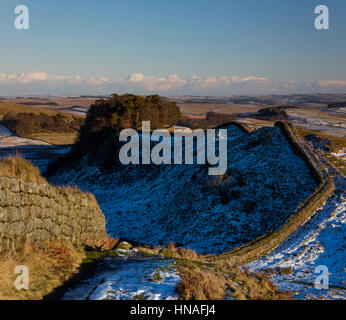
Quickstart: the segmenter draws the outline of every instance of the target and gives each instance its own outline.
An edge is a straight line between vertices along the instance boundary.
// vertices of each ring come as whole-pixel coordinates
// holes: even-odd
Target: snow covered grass
[[[174,261],[154,257],[148,258],[141,256],[122,256],[124,257],[109,258],[98,265],[98,269],[93,276],[71,288],[64,296],[63,300],[82,300],[86,299],[95,300],[172,300],[179,299],[175,289],[180,278],[174,266]]]
[[[9,130],[0,124],[0,158],[11,157],[16,156],[20,156],[32,162],[36,166],[40,168],[41,174],[45,172],[48,166],[49,162],[53,161],[57,157],[66,153],[70,151],[70,146],[63,147],[57,146],[52,145],[44,141],[24,138],[19,137],[15,135]]]
[[[31,139],[23,138],[19,137],[15,135],[9,130],[5,127],[1,125],[0,126],[0,148],[14,147],[18,146],[29,145],[50,145],[50,144],[44,141]]]
[[[345,176],[346,174],[346,137],[340,137],[327,134],[319,131],[315,131],[302,129],[298,129],[299,133],[317,150],[321,150],[325,155],[325,156],[333,165],[336,168]]]
[[[252,273],[235,268],[225,263],[212,264],[204,262],[202,257],[197,257],[196,253],[187,255],[170,243],[166,249],[160,249],[160,254],[155,248],[156,254],[149,257],[140,253],[139,248],[124,250],[116,249],[116,255],[105,255],[103,259],[97,261],[92,275],[88,278],[74,284],[65,294],[63,299],[68,300],[159,300],[171,300],[175,299],[186,300],[211,300],[234,299],[244,300],[251,299],[289,299],[291,296],[289,292],[279,292],[278,288],[271,282],[265,273]],[[165,258],[165,250],[169,250],[173,258]]]
[[[74,184],[93,193],[106,217],[108,233],[113,236],[155,245],[173,242],[178,246],[194,249],[200,253],[220,253],[248,242],[276,228],[286,220],[297,206],[315,189],[316,185],[305,162],[294,153],[279,128],[263,128],[248,134],[233,126],[229,126],[228,169],[226,174],[215,183],[211,181],[205,166],[185,165],[140,168],[128,167],[107,175],[103,174],[97,167],[89,167],[82,162],[79,167],[68,171],[60,170],[51,179],[52,183]]]
[[[346,179],[341,176],[335,177],[336,192],[334,196],[327,200],[326,204],[315,214],[311,220],[301,227],[270,254],[256,261],[252,262],[247,266],[253,271],[265,270],[273,272],[272,279],[277,286],[282,290],[289,290],[295,292],[293,298],[304,299],[346,299],[345,257],[346,209]],[[315,266],[324,265],[328,267],[330,274],[330,289],[326,290],[319,290],[314,288],[314,282],[318,274],[314,274]],[[280,268],[291,269],[293,272],[287,273],[277,272]]]
[[[339,151],[336,153],[332,153],[331,155],[335,157],[339,158],[343,161],[346,162],[346,148],[343,148],[343,149]]]

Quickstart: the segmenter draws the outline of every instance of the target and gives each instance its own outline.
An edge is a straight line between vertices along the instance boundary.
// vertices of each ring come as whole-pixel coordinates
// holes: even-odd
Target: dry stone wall
[[[278,230],[270,232],[263,236],[240,247],[233,249],[218,256],[212,255],[205,257],[211,261],[216,261],[224,260],[233,265],[242,265],[259,258],[267,254],[273,250],[313,216],[318,209],[322,207],[327,200],[335,191],[335,187],[332,179],[329,175],[326,169],[320,162],[313,152],[304,142],[299,136],[296,130],[292,124],[283,121],[279,121],[275,125],[280,128],[282,132],[285,136],[293,149],[307,164],[318,183],[318,185],[312,194],[307,197],[297,208],[292,214],[288,221],[283,224]]]
[[[96,246],[101,243],[106,238],[105,225],[105,219],[93,195],[84,193],[76,189],[54,187],[47,184],[42,184],[20,180],[15,178],[0,177],[0,256],[7,253],[18,253],[23,247],[26,242],[30,243],[39,247],[43,247],[46,242],[61,240],[83,245]]]

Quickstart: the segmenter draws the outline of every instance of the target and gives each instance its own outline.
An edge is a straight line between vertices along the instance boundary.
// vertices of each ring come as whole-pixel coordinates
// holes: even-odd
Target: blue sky
[[[153,91],[176,94],[195,94],[199,93],[225,95],[251,93],[255,94],[297,92],[326,90],[323,85],[329,84],[327,91],[346,92],[346,1],[340,0],[191,0],[125,0],[0,0],[0,94],[17,90],[57,92],[72,90],[87,92],[92,91],[113,91],[112,86],[121,91],[135,90],[139,93]],[[17,31],[14,27],[14,8],[21,3],[27,5],[30,11],[30,30]],[[314,8],[320,4],[328,5],[330,12],[330,30],[317,31],[314,27]],[[26,76],[33,81],[25,83]]]

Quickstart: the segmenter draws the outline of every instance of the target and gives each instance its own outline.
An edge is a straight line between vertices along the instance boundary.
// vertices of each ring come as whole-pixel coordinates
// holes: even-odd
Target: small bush
[[[288,119],[288,115],[284,109],[283,107],[269,107],[262,109],[257,112],[256,117],[267,120],[284,120]]]
[[[71,247],[59,241],[47,244],[45,249],[44,250],[44,254],[46,255],[50,262],[52,267],[54,267],[58,272],[62,272],[67,271],[65,270],[73,267],[74,260],[73,255],[73,251]]]
[[[182,266],[178,267],[179,273],[181,277],[181,281],[178,285],[177,290],[180,299],[185,300],[219,300],[223,299],[227,296],[233,299],[240,300],[285,300],[293,298],[291,292],[282,292],[273,284],[267,274],[263,273],[253,273],[247,270],[243,271],[237,268],[230,267],[227,263],[223,266],[198,266],[190,262]]]
[[[144,294],[140,294],[135,296],[131,299],[133,300],[137,300],[141,301],[144,300],[142,301],[146,300],[146,296]]]
[[[194,251],[190,249],[185,249],[183,248],[179,250],[179,252],[180,256],[184,259],[186,259],[194,261],[198,261],[199,259],[199,258],[198,254]]]
[[[153,276],[149,281],[152,282],[160,282],[164,279],[163,278],[159,272],[156,272]]]
[[[222,300],[225,298],[226,288],[225,278],[221,275],[219,275],[211,271],[203,270],[197,267],[191,269],[185,268],[180,271],[181,280],[176,290],[181,300]]]

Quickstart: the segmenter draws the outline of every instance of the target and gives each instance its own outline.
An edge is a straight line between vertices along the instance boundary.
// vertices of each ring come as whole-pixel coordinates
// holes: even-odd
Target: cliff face
[[[42,248],[46,242],[51,242],[60,240],[75,244],[93,246],[101,245],[106,237],[105,226],[105,219],[94,197],[90,194],[85,194],[78,190],[70,188],[59,188],[44,184],[29,182],[14,178],[0,177],[0,256],[6,253],[11,253],[15,254],[21,251],[25,243],[29,243]]]

